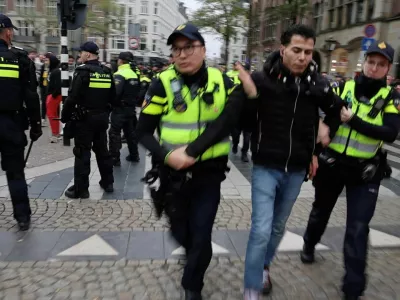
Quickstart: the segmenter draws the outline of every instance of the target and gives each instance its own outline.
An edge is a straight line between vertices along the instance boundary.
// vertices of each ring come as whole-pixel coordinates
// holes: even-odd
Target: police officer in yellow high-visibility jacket
[[[71,121],[74,115],[79,115],[75,119],[75,133],[74,137],[75,145],[73,151],[75,156],[74,175],[74,185],[69,188],[64,194],[70,198],[89,198],[89,182],[91,149],[96,154],[96,158],[101,178],[99,185],[107,192],[112,192],[114,179],[112,160],[107,147],[107,131],[108,127],[110,106],[120,106],[120,99],[116,98],[114,81],[111,70],[105,66],[101,65],[98,59],[99,48],[94,42],[86,42],[80,48],[80,56],[83,64],[77,67],[75,71],[69,93],[64,105],[61,118],[64,123]]]
[[[233,65],[233,69],[227,72],[226,75],[236,84],[240,84],[239,75],[239,71],[237,70],[236,63],[238,62],[234,62]]]
[[[187,262],[181,282],[186,294],[186,299],[196,300],[201,299],[204,275],[212,257],[211,236],[214,221],[220,200],[220,188],[225,176],[230,148],[229,134],[230,129],[203,132],[210,123],[223,124],[227,120],[234,124],[237,120],[237,111],[240,111],[244,95],[242,86],[235,86],[229,78],[216,69],[206,66],[204,60],[206,51],[204,40],[196,27],[191,24],[185,24],[177,27],[168,39],[175,62],[174,66],[160,73],[159,78],[153,80],[145,98],[138,124],[137,133],[139,140],[164,167],[176,170],[190,176],[180,191],[181,204],[187,208],[186,213],[179,218],[170,218],[172,235],[186,250]],[[160,142],[153,135],[156,127],[160,125]],[[224,110],[224,115],[218,118]]]
[[[304,238],[305,243],[301,258],[304,263],[314,263],[314,248],[319,241],[327,225],[330,215],[340,193],[346,186],[347,204],[347,221],[344,245],[345,274],[342,288],[344,295],[344,299],[359,299],[366,287],[366,266],[368,243],[369,224],[374,214],[381,180],[388,175],[386,159],[381,150],[383,142],[390,143],[396,139],[400,126],[400,96],[386,84],[386,77],[393,63],[394,50],[387,42],[374,42],[367,51],[362,73],[356,80],[347,81],[340,97],[347,103],[347,107],[342,108],[341,117],[342,123],[331,141],[329,147],[320,157],[319,168],[314,182],[315,188],[315,200]]]
[[[137,99],[140,92],[140,83],[137,74],[131,69],[130,62],[132,62],[134,58],[132,53],[127,51],[119,53],[118,66],[118,71],[114,75],[114,80],[116,88],[116,96],[121,102],[121,107],[114,108],[111,115],[111,126],[109,132],[109,145],[110,153],[113,159],[114,166],[120,166],[120,150],[122,146],[121,139],[121,130],[123,130],[128,146],[129,154],[126,158],[127,161],[136,162],[140,161],[137,142],[134,132],[137,124],[136,107]]]

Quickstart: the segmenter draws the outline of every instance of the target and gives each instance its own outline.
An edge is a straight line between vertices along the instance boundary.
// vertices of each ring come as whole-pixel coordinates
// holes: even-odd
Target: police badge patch
[[[146,107],[150,105],[152,97],[153,96],[148,93],[146,93],[144,100],[142,104],[142,110],[146,108]]]

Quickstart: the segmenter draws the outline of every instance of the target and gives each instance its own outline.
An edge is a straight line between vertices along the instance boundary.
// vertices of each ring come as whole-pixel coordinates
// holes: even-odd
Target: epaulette
[[[15,49],[16,51],[14,52],[18,52],[22,54],[28,55],[28,52],[22,48],[21,47],[13,46],[12,45],[11,49]]]

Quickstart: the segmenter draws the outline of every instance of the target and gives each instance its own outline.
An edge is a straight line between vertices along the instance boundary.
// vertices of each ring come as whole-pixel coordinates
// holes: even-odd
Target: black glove
[[[30,135],[30,139],[33,141],[37,141],[42,135],[42,130],[40,121],[31,124]]]

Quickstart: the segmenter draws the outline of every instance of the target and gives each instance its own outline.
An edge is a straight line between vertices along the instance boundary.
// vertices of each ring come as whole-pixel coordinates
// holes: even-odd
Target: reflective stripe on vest
[[[160,126],[161,132],[160,139],[160,143],[169,150],[173,150],[190,143],[197,139],[204,131],[208,123],[218,118],[225,106],[227,98],[223,77],[221,72],[215,68],[207,67],[208,77],[207,90],[199,89],[196,97],[191,100],[190,89],[185,85],[183,85],[181,91],[182,96],[186,103],[187,107],[186,111],[182,112],[178,112],[173,108],[174,94],[172,90],[171,83],[172,79],[177,79],[177,75],[174,69],[169,69],[159,74],[162,82],[167,96],[168,109],[162,117]],[[225,139],[206,150],[200,159],[205,160],[228,155],[230,150],[230,141],[227,136]],[[214,92],[214,103],[209,105],[202,100],[202,96],[204,92],[211,93]],[[218,89],[214,90],[216,85],[220,85]]]
[[[360,133],[355,130],[350,128],[350,126],[346,124],[341,124],[328,148],[330,148],[339,153],[344,153],[349,156],[365,159],[373,158],[382,145],[382,141],[374,139]],[[352,100],[352,112],[366,122],[380,127],[383,123],[383,108],[376,118],[369,117],[368,114],[376,101],[381,98],[385,99],[388,95],[390,91],[390,88],[386,87],[380,89],[378,93],[371,99],[369,105],[359,102],[355,97],[355,81],[347,81],[341,96],[343,100],[349,95]]]
[[[0,62],[0,77],[3,78],[13,78],[18,79],[19,77],[19,66],[16,64],[4,63]]]
[[[110,74],[104,74],[94,73],[90,73],[90,77],[89,88],[95,88],[104,89],[111,88],[111,79],[112,81]]]

